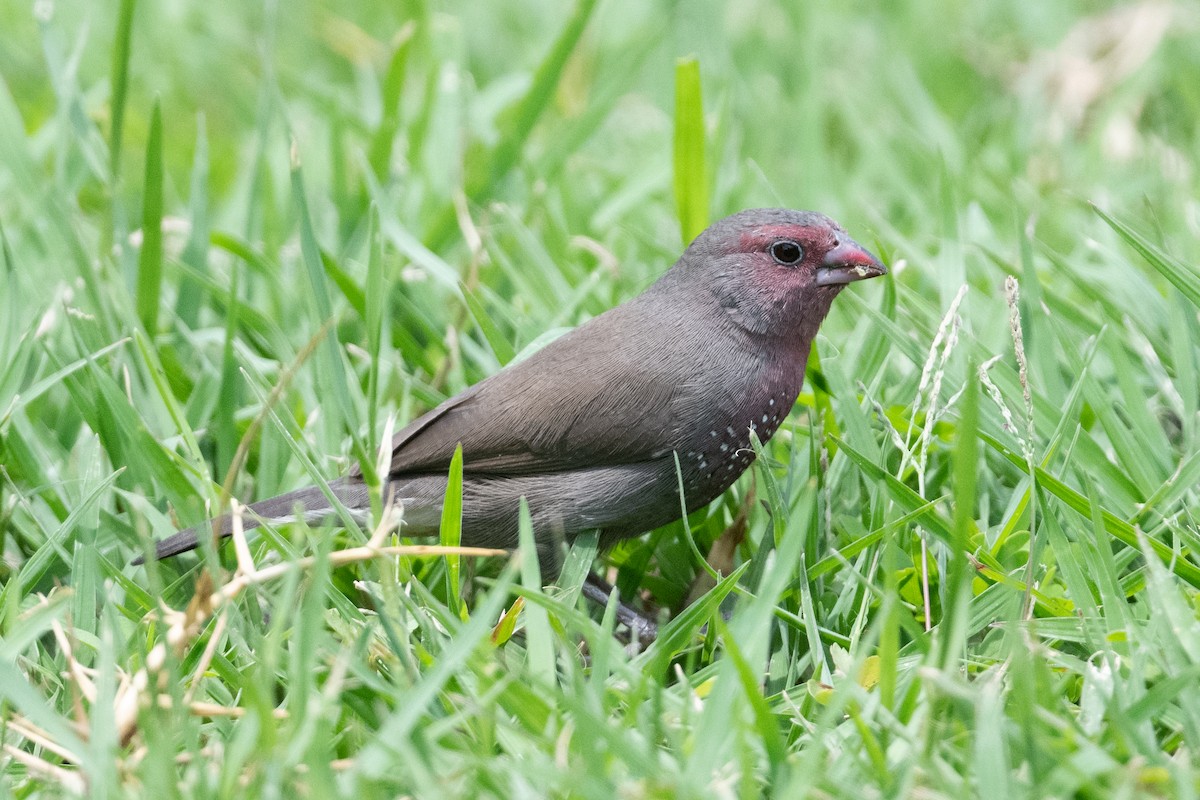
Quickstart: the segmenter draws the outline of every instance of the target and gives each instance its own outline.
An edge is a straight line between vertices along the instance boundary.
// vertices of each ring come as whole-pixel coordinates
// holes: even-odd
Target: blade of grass
[[[367,342],[367,352],[369,360],[367,390],[368,437],[371,444],[379,434],[378,419],[381,392],[380,375],[383,342],[386,336],[387,318],[386,289],[383,272],[382,240],[379,229],[378,208],[372,204],[369,211],[368,230],[368,259],[367,268],[365,318]],[[369,485],[380,483],[373,464],[363,465],[363,473]]]
[[[1111,216],[1097,206],[1093,205],[1093,210],[1106,223],[1152,267],[1173,285],[1196,306],[1200,307],[1200,271],[1168,254],[1135,231],[1130,226]]]
[[[125,469],[121,467],[96,484],[82,501],[72,509],[69,515],[54,532],[50,534],[38,549],[21,567],[16,577],[6,582],[5,588],[0,589],[0,608],[6,607],[9,600],[9,593],[19,591],[22,586],[28,587],[35,586],[56,559],[69,567],[72,561],[70,553],[66,548],[66,544],[81,520],[93,512],[93,506],[103,498]]]
[[[1044,488],[1070,508],[1089,519],[1093,512],[1092,505],[1085,496],[1041,468],[1037,468],[1037,482]],[[1200,588],[1200,568],[1184,558],[1177,558],[1171,548],[1157,540],[1146,538],[1146,544],[1178,576],[1196,588]],[[1127,546],[1139,548],[1137,532],[1132,525],[1103,508],[1098,508],[1099,516],[1106,531]],[[1027,469],[1024,459],[987,433],[980,432],[980,437],[990,446],[1015,466],[1023,471]]]
[[[675,75],[674,161],[674,192],[684,245],[688,244],[709,225],[709,188],[705,150],[705,134],[699,61],[694,57],[680,59],[676,64]]]
[[[118,182],[119,176],[126,101],[127,101],[129,68],[131,56],[132,21],[137,0],[121,0],[117,18],[117,25],[113,46],[111,70],[112,80],[111,121],[109,144],[110,170],[110,181],[115,186]]]
[[[787,753],[779,728],[779,724],[762,692],[758,670],[751,666],[738,647],[736,638],[730,635],[727,626],[717,615],[712,620],[721,638],[725,653],[734,666],[741,685],[742,691],[753,713],[754,719],[754,727],[766,752],[770,766],[770,771],[773,775],[786,763]],[[773,779],[768,785],[774,785]]]
[[[845,453],[856,466],[873,481],[883,483],[889,494],[906,513],[921,511],[920,522],[949,546],[953,546],[954,538],[950,525],[930,504],[915,491],[871,461],[840,438],[831,436],[841,452]]]
[[[462,283],[461,290],[472,318],[479,327],[492,351],[501,365],[506,365],[514,358],[515,352],[512,345],[500,331],[494,321],[475,294],[466,285]]]
[[[526,637],[526,664],[530,677],[540,685],[550,687],[555,685],[555,663],[552,633],[545,608],[538,604],[527,603],[523,611]],[[520,501],[519,518],[519,556],[521,585],[527,593],[542,593],[542,577],[539,562],[539,550],[535,539],[532,519],[527,500],[523,496]]]
[[[415,38],[417,28],[415,22],[409,20],[393,38],[393,50],[380,89],[380,97],[382,109],[380,122],[373,134],[367,152],[367,159],[377,180],[382,183],[386,182],[387,174],[391,164],[393,148],[400,122],[400,102],[403,92],[409,58]]]
[[[208,188],[209,178],[209,163],[208,140],[204,115],[197,116],[197,131],[189,194],[189,213],[190,227],[188,239],[180,260],[202,275],[208,272],[208,252],[210,235],[208,211],[209,199]],[[181,322],[188,328],[195,328],[198,322],[201,299],[201,283],[186,272],[180,282],[176,304],[176,312]]]
[[[738,582],[751,564],[747,561],[741,564],[728,575],[721,578],[714,587],[663,626],[654,642],[633,661],[641,671],[651,675],[661,675],[665,673],[670,661],[690,641],[695,637],[705,623],[712,618],[726,598],[737,586]]]
[[[551,101],[569,58],[575,50],[597,4],[597,0],[579,0],[572,15],[535,73],[529,89],[500,123],[501,131],[499,141],[492,150],[469,167],[465,190],[469,200],[479,202],[489,196],[496,185],[507,176],[516,165],[535,125]],[[426,240],[430,249],[437,250],[448,240],[457,225],[455,208],[451,205],[446,207],[431,228]]]
[[[461,542],[463,502],[463,450],[460,442],[456,447],[450,463],[447,485],[441,515],[439,541],[443,546],[458,547]],[[460,596],[460,557],[456,554],[447,554],[445,558],[446,564],[446,579],[450,609],[466,621],[467,613]]]
[[[970,362],[966,371],[967,382],[959,402],[959,419],[955,429],[955,442],[952,463],[954,508],[952,532],[953,542],[946,557],[947,585],[943,599],[942,618],[937,627],[937,636],[943,670],[956,670],[966,649],[969,632],[968,605],[971,599],[971,583],[975,573],[966,557],[975,532],[975,510],[978,468],[978,438],[979,382],[974,364]]]
[[[146,154],[144,192],[142,215],[142,239],[139,255],[136,300],[137,313],[146,332],[152,337],[157,333],[162,284],[162,257],[163,171],[161,103],[156,100],[152,110]]]
[[[517,565],[511,561],[497,583],[463,626],[457,630],[446,648],[440,652],[431,667],[411,690],[404,693],[404,702],[378,727],[378,731],[356,757],[357,767],[363,774],[381,776],[394,769],[396,761],[392,754],[397,743],[409,740],[415,727],[421,720],[426,708],[433,702],[446,684],[459,674],[473,653],[487,642],[493,623],[508,596],[508,587],[512,584]]]
[[[563,592],[560,599],[564,606],[573,608],[598,551],[598,533],[594,530],[583,533],[576,537],[565,559],[556,584]]]
[[[360,464],[369,464],[370,457],[360,436],[356,410],[358,405],[352,400],[335,325],[328,332],[321,354],[321,373],[328,393],[325,405],[338,436],[331,437],[334,442],[346,433],[350,436],[354,453]],[[299,159],[294,150],[291,173],[292,196],[297,210],[302,260],[306,268],[316,313],[316,321],[320,326],[335,318],[333,307],[326,283],[327,277],[311,220]]]

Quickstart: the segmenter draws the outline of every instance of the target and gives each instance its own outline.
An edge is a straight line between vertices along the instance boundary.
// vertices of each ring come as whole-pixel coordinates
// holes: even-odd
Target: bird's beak
[[[852,240],[843,237],[839,244],[826,254],[821,265],[816,272],[815,282],[819,286],[835,286],[884,275],[888,270],[875,256]]]

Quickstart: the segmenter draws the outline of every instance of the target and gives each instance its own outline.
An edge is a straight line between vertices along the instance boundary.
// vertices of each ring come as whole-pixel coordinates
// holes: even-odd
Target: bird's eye
[[[783,265],[794,265],[798,263],[802,260],[804,254],[802,248],[796,242],[789,240],[779,240],[770,245],[770,253],[776,262]]]

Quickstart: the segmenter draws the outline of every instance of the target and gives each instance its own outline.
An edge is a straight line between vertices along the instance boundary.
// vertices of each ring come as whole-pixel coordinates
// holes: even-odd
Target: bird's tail
[[[302,519],[314,524],[334,517],[334,511],[324,492],[318,486],[310,486],[251,504],[242,511],[243,529],[248,531],[265,523],[284,524]],[[232,515],[225,515],[178,532],[156,544],[154,557],[159,560],[172,557],[193,550],[198,546],[201,536],[229,537],[233,529]],[[365,488],[360,492],[356,486],[351,486],[346,479],[330,482],[329,488],[351,510],[361,508],[366,495]],[[133,561],[134,565],[144,563],[144,558],[140,556]]]

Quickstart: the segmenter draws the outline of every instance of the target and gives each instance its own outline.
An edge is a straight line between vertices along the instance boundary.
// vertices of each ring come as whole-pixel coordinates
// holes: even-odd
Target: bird
[[[741,211],[711,224],[690,243],[675,264],[641,294],[597,316],[428,411],[395,434],[383,494],[402,509],[402,536],[437,536],[452,456],[462,446],[462,545],[515,550],[518,543],[520,498],[527,501],[543,573],[554,574],[563,546],[585,531],[597,531],[601,548],[665,525],[710,503],[730,487],[752,462],[751,433],[764,443],[775,433],[799,397],[811,345],[835,298],[849,283],[884,275],[886,266],[828,217],[816,212],[768,208]],[[309,486],[246,506],[243,528],[303,520],[313,523],[338,520],[322,488]],[[179,532],[157,543],[154,556],[162,560],[196,548],[202,536],[229,537],[234,526],[228,515]],[[370,508],[368,488],[360,468],[327,484],[340,503],[365,522]]]

